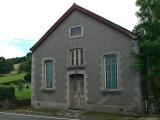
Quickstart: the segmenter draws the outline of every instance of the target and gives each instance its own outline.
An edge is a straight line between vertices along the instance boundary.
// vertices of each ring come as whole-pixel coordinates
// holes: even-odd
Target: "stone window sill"
[[[119,88],[117,89],[108,89],[104,88],[100,90],[104,93],[121,93],[122,91],[123,90]]]
[[[41,90],[44,92],[53,92],[57,89],[53,88],[45,88]]]

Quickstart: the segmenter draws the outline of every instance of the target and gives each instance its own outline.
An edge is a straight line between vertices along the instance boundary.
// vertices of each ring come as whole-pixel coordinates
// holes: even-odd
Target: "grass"
[[[12,75],[8,75],[6,76],[0,77],[0,84],[7,82],[17,81],[21,79],[24,79],[24,77],[26,73],[24,72],[21,73]]]
[[[23,80],[25,75],[27,74],[25,72],[19,73],[18,74],[20,64],[14,64],[14,70],[9,74],[5,76],[1,77],[0,78],[0,84],[12,82],[17,81],[21,79]],[[30,99],[31,97],[31,87],[30,89],[31,85],[29,83],[28,84],[24,84],[24,86],[22,90],[20,90],[18,89],[18,85],[14,85],[15,87],[15,93],[16,99],[20,100],[25,99]],[[26,86],[30,86],[29,87],[27,90]]]
[[[24,86],[22,90],[19,90],[17,85],[16,87],[15,85],[15,93],[16,99],[20,100],[25,99],[30,99],[31,97],[31,85],[29,84],[24,84]],[[29,87],[27,90],[26,86],[30,86]]]

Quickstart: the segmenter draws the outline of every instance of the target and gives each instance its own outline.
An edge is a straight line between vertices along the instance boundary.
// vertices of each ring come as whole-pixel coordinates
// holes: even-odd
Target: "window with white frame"
[[[69,28],[69,37],[73,38],[78,37],[84,36],[83,35],[83,27],[79,25],[80,26],[74,26]]]
[[[45,84],[45,88],[53,88],[54,77],[53,73],[54,65],[52,60],[45,60],[44,63],[44,70]]]
[[[104,61],[105,75],[105,85],[107,89],[117,89],[117,55],[115,54],[108,54],[110,55],[105,55],[104,57]]]
[[[78,48],[76,49],[72,49],[68,52],[70,52],[70,65],[74,66],[83,65],[84,61],[83,59],[84,55],[83,50],[82,48]]]

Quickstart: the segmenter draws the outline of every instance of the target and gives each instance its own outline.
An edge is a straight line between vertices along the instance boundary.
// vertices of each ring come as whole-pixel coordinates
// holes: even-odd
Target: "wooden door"
[[[82,109],[83,108],[85,104],[84,91],[84,80],[71,80],[71,92],[70,90],[71,94],[70,100],[71,98],[70,102],[71,100],[71,108],[76,109]]]

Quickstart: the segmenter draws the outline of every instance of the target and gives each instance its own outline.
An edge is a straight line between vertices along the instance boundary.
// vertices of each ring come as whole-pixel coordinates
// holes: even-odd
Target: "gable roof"
[[[46,38],[61,24],[72,12],[76,10],[94,19],[95,19],[100,22],[117,30],[129,37],[133,39],[137,38],[136,37],[136,35],[130,31],[110,21],[90,11],[78,5],[77,5],[74,3],[63,15],[46,33],[42,36],[38,42],[34,45],[33,46],[33,47],[29,49],[33,52],[47,39],[44,38]]]

